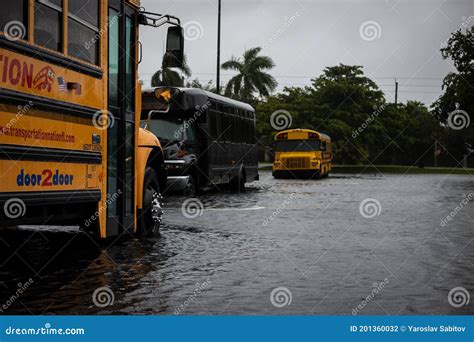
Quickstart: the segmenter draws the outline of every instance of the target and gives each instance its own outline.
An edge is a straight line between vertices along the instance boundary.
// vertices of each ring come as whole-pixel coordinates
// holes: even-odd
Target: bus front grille
[[[285,167],[288,169],[308,169],[309,167],[309,158],[287,158],[285,161]]]

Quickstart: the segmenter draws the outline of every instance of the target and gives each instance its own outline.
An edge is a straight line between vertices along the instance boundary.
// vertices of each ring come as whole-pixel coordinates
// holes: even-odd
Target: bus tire
[[[162,198],[158,179],[154,170],[152,167],[147,167],[145,171],[143,191],[143,207],[139,219],[138,236],[143,237],[152,237],[157,231],[158,233],[161,223],[161,218],[163,213],[162,208]]]
[[[189,179],[187,184],[183,191],[183,196],[188,197],[195,197],[196,193],[197,195],[196,184],[192,175],[189,175]]]
[[[240,193],[245,192],[245,175],[244,170],[242,167],[239,171],[237,176],[230,182],[231,190],[235,192]]]

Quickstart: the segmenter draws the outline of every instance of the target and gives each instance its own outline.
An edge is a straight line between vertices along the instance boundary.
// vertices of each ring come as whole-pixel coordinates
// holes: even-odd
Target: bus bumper
[[[319,178],[320,174],[319,169],[307,169],[305,170],[273,170],[272,174],[274,178],[285,178],[308,179],[315,178],[313,179]]]
[[[169,194],[170,193],[183,192],[185,189],[189,181],[189,176],[169,176],[168,175],[166,188],[164,192],[165,193]]]

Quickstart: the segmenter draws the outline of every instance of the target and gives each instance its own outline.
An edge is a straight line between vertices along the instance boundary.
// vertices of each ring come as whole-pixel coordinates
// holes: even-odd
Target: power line
[[[432,81],[439,80],[444,80],[444,78],[422,77],[374,77],[366,76],[371,79],[382,80],[392,80],[396,78],[402,80],[434,80]],[[280,78],[285,78],[308,79],[310,80],[315,78],[318,76],[313,76],[291,75],[272,75],[273,77]],[[215,73],[214,73],[193,72],[193,75],[206,75],[215,76]],[[221,73],[222,76],[234,76],[237,74],[235,73]],[[142,75],[152,75],[155,73],[139,73]]]

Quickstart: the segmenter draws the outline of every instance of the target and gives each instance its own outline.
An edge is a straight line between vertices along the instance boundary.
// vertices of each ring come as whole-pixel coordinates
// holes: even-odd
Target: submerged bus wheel
[[[230,185],[232,191],[239,192],[245,192],[245,182],[246,182],[244,169],[241,169],[238,174],[235,178],[231,180]]]
[[[162,207],[162,199],[158,180],[155,171],[150,167],[146,167],[143,191],[143,208],[139,220],[139,224],[138,235],[144,237],[149,237],[153,236],[155,232],[158,232],[162,219],[163,212]]]
[[[187,197],[194,197],[197,193],[197,188],[194,179],[192,175],[190,175],[189,178],[188,182],[186,185],[186,186],[183,191],[183,195]]]

